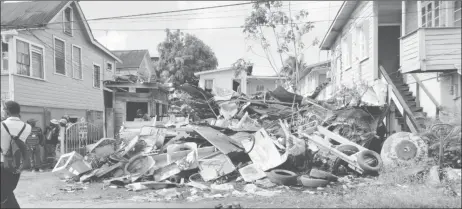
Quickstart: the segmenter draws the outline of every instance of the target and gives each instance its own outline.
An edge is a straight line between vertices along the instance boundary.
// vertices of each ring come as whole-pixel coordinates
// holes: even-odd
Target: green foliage
[[[218,65],[217,59],[212,49],[201,40],[193,35],[181,32],[179,30],[172,32],[168,29],[166,29],[166,37],[164,41],[158,44],[157,48],[159,55],[159,60],[156,64],[155,68],[157,76],[162,82],[173,82],[181,84],[186,83],[197,83],[198,79],[193,74],[197,72],[215,69]]]
[[[265,53],[268,60],[275,71],[279,71],[284,75],[290,77],[292,81],[291,85],[295,86],[297,76],[295,76],[296,67],[295,63],[297,62],[299,71],[306,65],[302,58],[304,50],[319,43],[319,39],[315,38],[309,47],[302,41],[302,37],[314,28],[313,22],[307,21],[308,16],[308,12],[304,10],[292,13],[283,11],[283,1],[257,1],[253,6],[253,10],[251,13],[245,20],[243,32],[247,35],[247,38],[259,41]],[[276,39],[277,51],[279,53],[280,61],[284,65],[280,68],[273,66],[274,60],[268,50],[271,45],[267,38],[266,39],[263,29],[268,28],[272,30]],[[282,57],[283,55],[288,58],[284,61]]]

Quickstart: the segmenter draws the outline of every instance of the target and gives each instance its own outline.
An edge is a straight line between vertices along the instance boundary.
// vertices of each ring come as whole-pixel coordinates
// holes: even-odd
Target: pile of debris
[[[382,158],[379,153],[384,139],[375,133],[387,109],[386,105],[380,107],[354,106],[345,105],[338,107],[332,102],[315,101],[315,96],[306,98],[289,92],[281,87],[253,98],[231,91],[215,89],[215,95],[194,86],[186,84],[179,87],[182,92],[191,95],[184,104],[177,98],[172,106],[177,105],[176,109],[194,113],[195,117],[188,116],[179,118],[172,115],[167,122],[126,122],[120,131],[117,139],[103,138],[98,143],[87,146],[87,155],[84,157],[74,152],[62,156],[53,171],[64,178],[73,178],[82,182],[89,182],[102,180],[113,187],[123,187],[134,191],[153,189],[170,197],[179,197],[178,191],[168,187],[179,187],[185,185],[194,188],[190,191],[188,200],[197,199],[199,191],[233,191],[231,195],[245,195],[226,182],[243,181],[247,183],[242,190],[247,193],[264,196],[274,195],[278,191],[270,191],[256,186],[256,184],[266,188],[293,186],[301,186],[309,188],[318,188],[327,187],[338,180],[338,175],[375,175],[383,168]],[[204,194],[201,198],[215,198],[224,196]],[[377,151],[373,151],[374,144],[379,144]]]

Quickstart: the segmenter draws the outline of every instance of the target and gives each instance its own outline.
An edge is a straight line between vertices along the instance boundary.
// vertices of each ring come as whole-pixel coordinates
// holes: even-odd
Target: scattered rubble
[[[397,133],[389,137],[381,147],[382,139],[375,134],[377,126],[386,107],[377,107],[351,106],[351,101],[341,106],[338,101],[322,102],[291,93],[280,87],[264,95],[263,99],[237,93],[217,90],[218,94],[214,95],[197,87],[186,84],[177,88],[190,95],[187,102],[176,108],[188,112],[186,117],[172,116],[166,121],[125,122],[116,139],[103,138],[94,144],[87,146],[87,153],[84,157],[75,152],[69,153],[62,156],[52,171],[62,178],[77,178],[82,182],[104,181],[105,185],[115,188],[125,188],[130,191],[153,190],[147,197],[134,196],[133,201],[156,201],[183,198],[189,201],[223,198],[230,195],[240,197],[252,195],[270,197],[289,189],[299,190],[311,194],[332,190],[333,185],[338,185],[337,189],[347,191],[356,187],[377,185],[381,182],[368,181],[358,182],[359,177],[379,174],[383,168],[414,164],[425,160],[428,147],[421,137],[408,133]],[[431,168],[428,182],[432,184],[440,181],[437,168]],[[445,176],[449,179],[460,179],[460,170],[447,169]],[[409,170],[409,175],[426,172],[426,168]],[[238,203],[225,208],[242,208]],[[172,106],[181,104],[181,99],[177,98]],[[73,188],[65,191],[74,191],[79,189]],[[378,144],[378,148],[372,148]],[[226,207],[222,205],[216,208]]]

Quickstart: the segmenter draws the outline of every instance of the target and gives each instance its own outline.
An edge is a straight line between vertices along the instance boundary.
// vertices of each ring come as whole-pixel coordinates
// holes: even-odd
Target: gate
[[[63,150],[65,151],[61,153],[67,153],[75,151],[83,156],[86,154],[86,146],[95,143],[102,137],[102,133],[99,127],[93,124],[86,122],[80,122],[71,125],[66,128],[64,144]]]

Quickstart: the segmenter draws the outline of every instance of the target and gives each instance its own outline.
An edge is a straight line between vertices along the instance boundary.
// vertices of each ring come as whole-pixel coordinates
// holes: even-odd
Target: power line
[[[206,7],[194,8],[190,9],[176,10],[149,13],[135,14],[130,15],[116,16],[110,17],[98,18],[82,20],[78,20],[70,21],[68,22],[73,22],[86,21],[84,22],[112,19],[126,18],[135,17],[140,17],[144,16],[160,14],[175,13],[179,12],[192,11],[210,9],[227,7],[243,5],[252,4],[255,2],[245,2],[247,3],[242,3],[223,5]],[[40,26],[43,24],[35,24],[31,25],[23,25],[23,27],[31,27]],[[55,22],[53,23],[48,23],[51,24],[61,24],[66,22]],[[12,25],[1,25],[1,26],[7,27]]]
[[[174,17],[192,15],[198,14],[201,15],[205,13],[190,13],[189,14],[185,14],[165,15],[161,16],[141,17],[128,18],[118,19],[121,20],[130,20],[137,19],[135,20],[146,19],[153,19],[161,17]],[[216,17],[209,17],[195,18],[191,18],[194,19],[199,19],[218,18],[238,17],[241,17],[248,16],[248,14],[241,14],[243,15],[239,15]],[[234,11],[245,11],[249,12],[248,8],[244,10],[228,10],[224,11],[208,12],[209,13],[224,13]],[[191,19],[190,17],[185,17],[187,18],[176,19],[178,18],[168,18],[164,20],[176,20]],[[330,7],[314,7],[310,8],[309,9],[310,10],[315,10],[319,9],[330,8]],[[307,9],[302,9],[298,10],[294,10],[294,11],[298,11],[307,10]],[[296,5],[300,5],[302,4],[298,4]],[[285,7],[285,4],[284,6],[281,7]],[[303,3],[306,4],[308,3]]]
[[[119,31],[165,31],[165,28],[151,28],[131,29],[119,29],[101,28],[97,28],[95,29],[90,29],[95,31],[99,30],[106,31],[106,30]],[[244,27],[242,26],[224,26],[226,27],[221,27],[201,28],[174,28],[169,30],[186,30],[184,31],[191,30],[206,30],[227,29],[238,29],[238,28],[242,29]],[[391,17],[395,16],[395,14],[391,14],[389,15],[372,15],[353,18],[338,18],[338,20],[354,20],[363,19],[371,17]],[[333,21],[330,19],[326,19],[328,20],[318,20],[302,22],[294,23],[293,24],[315,23],[324,22],[329,22]],[[46,29],[53,30],[63,30],[62,28],[58,29],[48,28]],[[74,30],[86,30],[84,29],[71,29]],[[277,25],[287,25],[285,24],[274,24]],[[407,12],[410,13],[419,13],[417,12]],[[270,26],[268,25],[260,25],[263,26]],[[447,8],[445,9],[449,9],[451,8]]]

